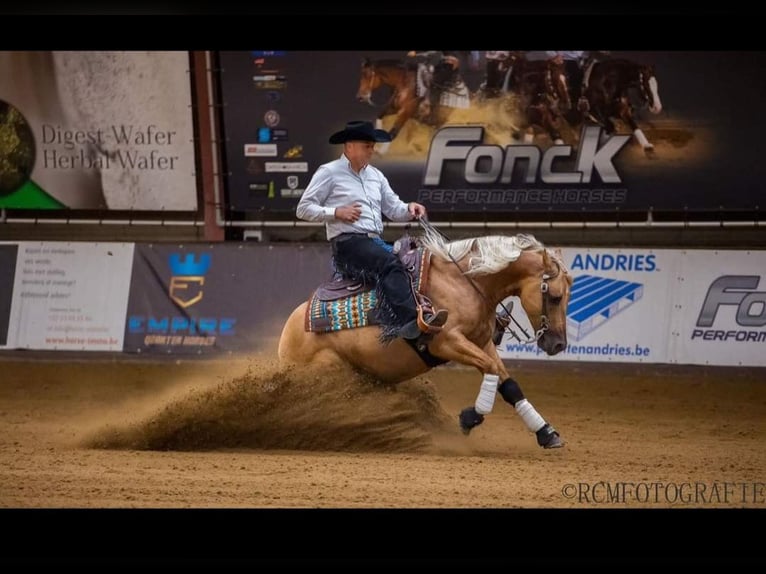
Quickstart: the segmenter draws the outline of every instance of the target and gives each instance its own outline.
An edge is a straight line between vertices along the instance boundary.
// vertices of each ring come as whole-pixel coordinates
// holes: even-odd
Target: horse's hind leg
[[[314,363],[321,359],[325,359],[329,352],[323,352],[324,347],[320,343],[321,339],[315,334],[305,332],[304,321],[307,303],[303,303],[293,311],[284,326],[279,340],[277,353],[280,366],[285,367],[293,365],[306,365]],[[332,360],[333,356],[328,358]]]

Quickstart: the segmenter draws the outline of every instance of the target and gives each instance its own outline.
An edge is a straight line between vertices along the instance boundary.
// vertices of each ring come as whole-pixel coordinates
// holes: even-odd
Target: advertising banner
[[[671,250],[630,249],[562,248],[564,261],[574,279],[567,314],[567,350],[550,358],[534,343],[520,343],[509,334],[505,335],[498,349],[502,358],[513,359],[544,358],[550,360],[613,362],[640,362],[659,363],[670,362],[669,345],[671,334],[671,316],[673,312],[673,297],[677,286],[676,252]],[[513,314],[531,335],[535,333],[518,303]]]
[[[123,334],[134,247],[132,243],[21,242],[18,246],[7,342],[7,348],[51,350],[121,351],[123,347]],[[7,286],[0,289],[0,297]]]
[[[581,220],[584,213],[684,211],[693,220],[697,211],[754,209],[759,203],[766,165],[760,158],[760,123],[752,120],[752,102],[766,97],[762,71],[766,65],[766,52],[560,52],[561,68],[548,67],[538,53],[469,51],[408,54],[402,51],[254,51],[219,52],[225,138],[227,203],[232,213],[289,218],[317,166],[341,156],[342,147],[328,144],[328,137],[352,120],[371,120],[394,136],[391,144],[378,144],[373,163],[382,170],[403,201],[421,201],[433,215],[460,218],[462,214],[479,213],[488,218],[508,217],[517,212],[544,212]]]
[[[4,244],[0,243],[0,349],[6,346],[8,339],[10,314],[13,294],[14,281],[18,249],[18,245],[14,244]]]
[[[230,244],[168,245],[137,244],[125,329],[125,352],[181,353],[195,354],[253,350],[272,343],[278,338],[283,324],[293,309],[308,298],[314,288],[332,276],[329,244],[287,245]]]
[[[191,88],[188,52],[44,51],[0,51],[0,208],[41,209],[160,211],[190,212],[198,209]]]
[[[745,251],[701,251],[691,250],[679,253],[681,279],[675,290],[678,312],[673,330],[676,344],[672,354],[673,362],[718,365],[766,366],[766,253]]]

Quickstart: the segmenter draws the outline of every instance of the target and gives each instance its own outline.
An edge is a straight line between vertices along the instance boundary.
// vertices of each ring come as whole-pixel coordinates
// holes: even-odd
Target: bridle
[[[542,311],[540,317],[541,327],[535,331],[534,336],[530,336],[527,332],[512,315],[502,302],[499,303],[503,310],[506,316],[510,318],[516,326],[523,334],[526,339],[523,339],[514,331],[509,322],[504,325],[500,319],[496,317],[496,321],[504,331],[508,333],[515,339],[523,344],[528,344],[537,342],[550,327],[550,322],[548,318],[548,302],[550,297],[548,281],[557,277],[561,271],[561,265],[554,259],[557,269],[556,273],[552,275],[544,272],[541,277],[541,281],[540,288],[542,296]]]

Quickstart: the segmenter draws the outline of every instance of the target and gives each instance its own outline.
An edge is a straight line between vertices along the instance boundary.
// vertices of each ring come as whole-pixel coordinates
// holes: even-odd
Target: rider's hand
[[[361,204],[357,203],[351,204],[353,205],[342,206],[335,209],[335,218],[347,223],[352,223],[357,221],[361,215]]]
[[[420,219],[426,217],[426,209],[423,205],[416,202],[410,202],[408,205],[408,209],[410,216],[414,219]]]

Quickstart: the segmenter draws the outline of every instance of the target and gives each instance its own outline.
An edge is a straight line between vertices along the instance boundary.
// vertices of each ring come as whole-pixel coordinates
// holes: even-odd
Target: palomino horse
[[[498,354],[496,345],[497,319],[496,308],[508,297],[517,295],[535,333],[533,341],[550,356],[565,350],[567,343],[566,314],[572,280],[559,254],[547,249],[531,235],[477,237],[448,242],[429,224],[424,223],[425,231],[419,248],[430,260],[424,293],[436,307],[449,309],[449,319],[424,350],[401,339],[382,344],[379,327],[370,326],[319,333],[308,331],[309,302],[303,303],[292,312],[283,328],[278,348],[280,366],[313,366],[324,368],[347,365],[384,383],[395,384],[425,373],[438,364],[454,362],[477,368],[487,382],[501,383],[496,389],[516,410],[529,430],[536,434],[538,444],[546,448],[563,446],[558,433],[541,417],[524,396],[517,382],[511,377]],[[484,415],[492,410],[492,404],[480,407],[478,397],[476,405],[465,408],[458,419],[465,435],[484,420]],[[490,404],[496,397],[492,391]]]
[[[613,59],[594,63],[587,75],[587,86],[584,90],[584,95],[588,101],[590,111],[585,117],[603,126],[607,135],[613,134],[616,129],[613,118],[619,118],[631,129],[636,139],[648,155],[653,151],[653,146],[635,121],[632,95],[636,97],[639,105],[648,107],[653,114],[659,114],[662,109],[658,88],[658,83],[653,66],[640,64],[626,59]]]
[[[532,143],[534,136],[534,127],[538,126],[546,132],[554,144],[563,144],[559,129],[562,115],[572,108],[567,80],[563,63],[552,60],[529,61],[516,57],[511,73],[511,90],[517,93],[519,101],[518,107],[522,123],[514,137],[518,137],[519,133],[524,132],[524,143]]]

